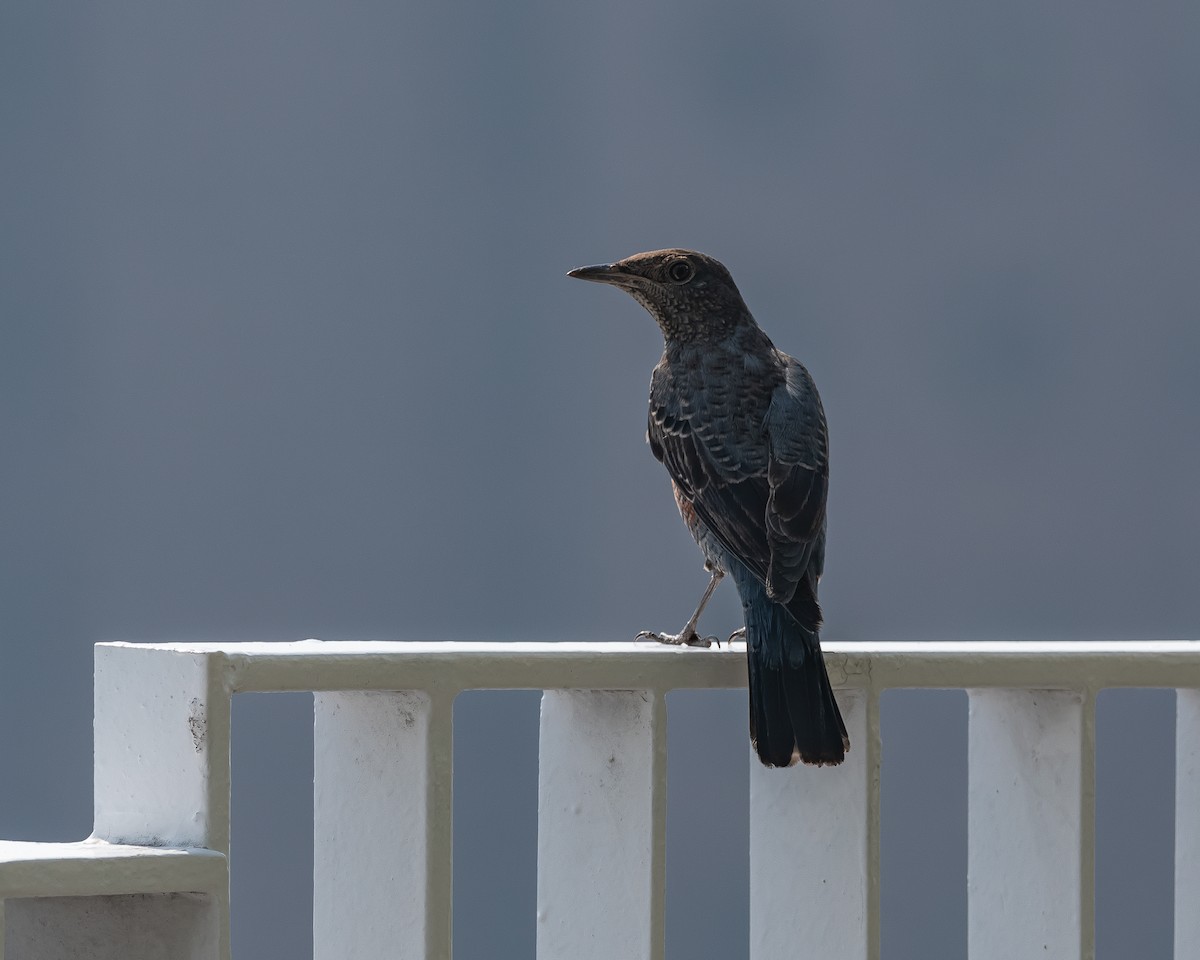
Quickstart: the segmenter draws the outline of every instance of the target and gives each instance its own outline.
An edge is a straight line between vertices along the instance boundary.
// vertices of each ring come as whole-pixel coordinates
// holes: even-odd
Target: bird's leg
[[[712,567],[711,578],[696,609],[678,636],[648,631],[641,631],[635,639],[640,640],[651,640],[665,644],[710,647],[715,642],[719,644],[716,637],[701,638],[695,630],[702,612],[719,582],[723,579],[724,573],[718,568]]]

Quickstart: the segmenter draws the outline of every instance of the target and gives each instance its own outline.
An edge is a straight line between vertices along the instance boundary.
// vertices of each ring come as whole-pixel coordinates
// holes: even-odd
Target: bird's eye
[[[670,279],[677,283],[685,283],[693,277],[695,271],[690,262],[681,259],[675,261],[668,267],[667,272]]]

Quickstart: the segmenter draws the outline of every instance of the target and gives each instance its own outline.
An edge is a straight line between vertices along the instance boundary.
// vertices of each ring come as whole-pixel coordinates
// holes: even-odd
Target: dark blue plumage
[[[754,320],[724,265],[704,255],[688,250],[665,250],[632,256],[615,264],[571,270],[571,276],[613,284],[626,290],[654,316],[664,335],[664,354],[652,375],[647,435],[652,451],[670,473],[679,510],[704,554],[713,578],[698,608],[679,635],[647,634],[665,642],[709,645],[695,631],[697,620],[715,585],[726,573],[733,578],[743,604],[747,645],[751,737],[762,763],[774,766],[840,763],[849,743],[818,644],[821,615],[816,592],[824,561],[828,467],[828,442],[824,413],[812,378],[799,362],[776,349]]]

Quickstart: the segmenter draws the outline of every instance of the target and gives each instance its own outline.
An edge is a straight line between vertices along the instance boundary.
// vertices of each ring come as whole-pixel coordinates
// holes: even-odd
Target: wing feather
[[[825,512],[828,483],[828,457],[825,421],[818,394],[806,370],[795,360],[784,358],[783,376],[772,391],[757,434],[731,437],[710,427],[702,432],[692,421],[706,412],[673,404],[671,392],[653,382],[647,435],[653,452],[718,541],[764,583],[771,598],[788,604],[802,583],[807,583],[805,603],[815,600],[817,565],[823,565]]]

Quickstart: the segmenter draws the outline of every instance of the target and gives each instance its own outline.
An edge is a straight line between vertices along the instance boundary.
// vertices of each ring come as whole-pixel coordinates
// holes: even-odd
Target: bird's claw
[[[715,636],[701,637],[695,633],[674,635],[650,631],[642,631],[635,636],[635,641],[651,641],[669,645],[702,647],[709,648],[715,643],[720,647],[720,641]]]
[[[727,642],[732,645],[735,641],[744,642],[747,636],[747,631],[745,627],[742,627],[730,634]]]

